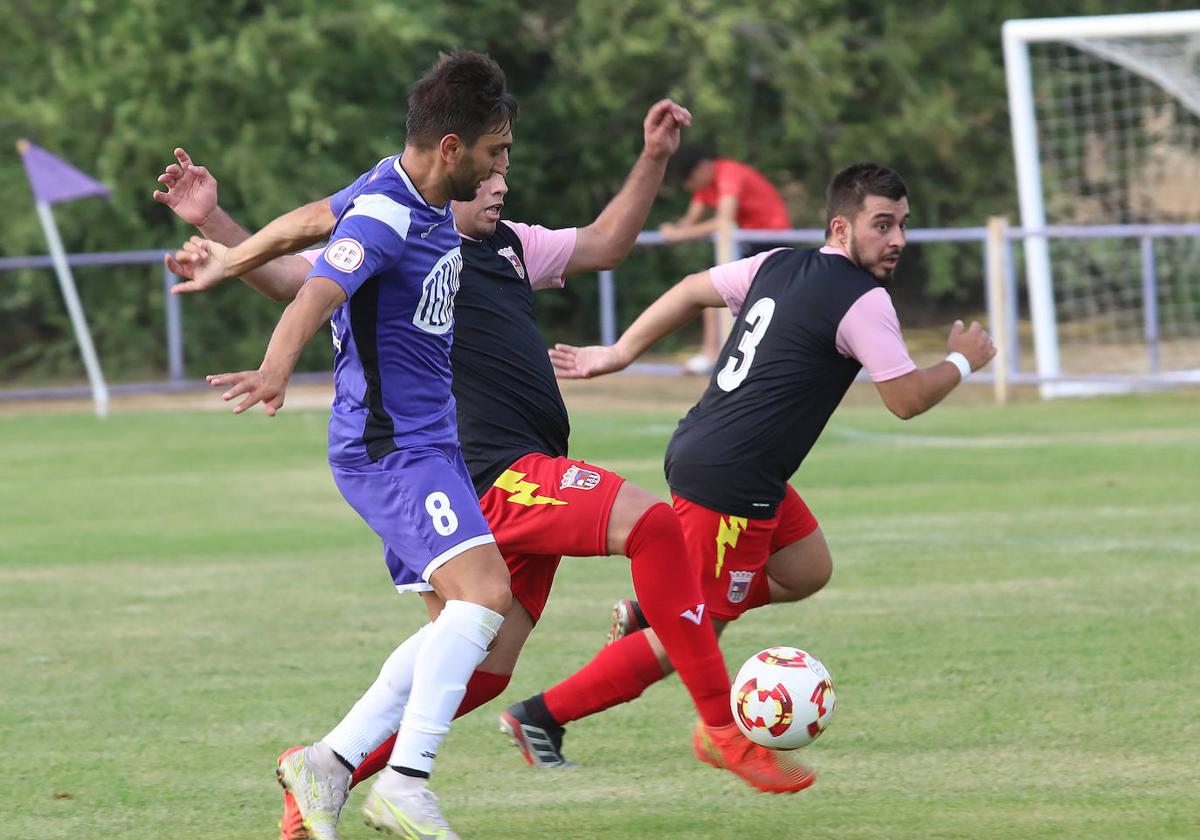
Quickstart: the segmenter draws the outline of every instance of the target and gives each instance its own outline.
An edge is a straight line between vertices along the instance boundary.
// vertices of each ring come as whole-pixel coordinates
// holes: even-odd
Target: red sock
[[[511,675],[497,674],[476,670],[469,679],[464,697],[454,717],[460,717],[500,695],[510,682]],[[380,772],[387,764],[396,738],[395,733],[359,764],[352,775],[350,784],[351,788]]]
[[[647,510],[632,529],[626,544],[626,553],[630,558],[633,583],[640,607],[690,694],[703,721],[710,726],[723,726],[733,722],[729,701],[730,677],[709,617],[698,613],[704,601],[694,568],[689,561],[682,527],[675,512],[666,503],[657,503]]]
[[[637,632],[606,646],[585,666],[567,679],[543,693],[544,703],[555,721],[562,725],[602,710],[634,699],[642,694],[646,688],[663,678],[663,669],[643,632]]]

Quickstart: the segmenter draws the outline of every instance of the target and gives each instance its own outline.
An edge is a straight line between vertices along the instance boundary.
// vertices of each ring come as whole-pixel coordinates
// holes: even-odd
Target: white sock
[[[411,691],[415,666],[422,648],[432,633],[433,625],[427,624],[403,642],[386,660],[377,679],[341,721],[323,740],[341,757],[355,767],[398,729]]]
[[[419,790],[428,786],[428,779],[420,777],[412,777],[401,774],[390,767],[385,767],[375,778],[372,787],[386,797],[391,796],[403,796]]]
[[[457,600],[446,601],[444,609],[434,623],[422,649],[414,671],[411,691],[389,764],[427,773],[431,772],[434,759],[465,694],[467,681],[484,657],[503,620],[503,616],[478,604]]]

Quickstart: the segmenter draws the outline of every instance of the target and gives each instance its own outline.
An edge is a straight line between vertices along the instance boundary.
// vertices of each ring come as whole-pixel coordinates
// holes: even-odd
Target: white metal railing
[[[1037,229],[1001,226],[995,228],[981,227],[909,229],[908,243],[978,243],[981,247],[982,278],[1000,278],[999,295],[994,290],[986,295],[988,320],[998,338],[1003,337],[1002,362],[995,374],[978,376],[980,381],[994,381],[996,377],[1018,384],[1046,384],[1049,380],[1021,371],[1018,331],[1018,293],[1017,270],[1012,253],[1014,245],[1030,239],[1045,241],[1060,239],[1130,239],[1139,241],[1143,319],[1149,378],[1115,374],[1061,376],[1052,382],[1128,382],[1134,380],[1165,384],[1200,382],[1200,375],[1192,371],[1163,371],[1160,366],[1159,342],[1158,275],[1154,249],[1155,240],[1182,237],[1200,238],[1200,223],[1165,225],[1049,226]],[[163,266],[162,274],[168,379],[159,382],[113,387],[114,392],[176,389],[190,385],[185,378],[181,300],[169,290],[179,279]],[[798,229],[771,231],[734,230],[729,233],[734,259],[745,245],[768,243],[812,246],[824,242],[825,234],[822,229]],[[599,330],[602,343],[615,343],[618,334],[616,270],[599,271]],[[149,250],[67,255],[70,265],[134,265],[161,264],[164,251]],[[87,387],[0,390],[0,399],[81,396],[88,394]],[[0,271],[51,268],[50,256],[0,257]],[[637,247],[668,247],[659,233],[647,230],[637,236]],[[998,247],[988,247],[990,229],[1001,231]],[[718,237],[713,237],[714,255],[718,249]]]
[[[993,370],[977,377],[978,381],[998,383],[998,401],[1005,383],[1046,385],[1082,383],[1083,389],[1060,388],[1060,393],[1087,392],[1087,388],[1107,383],[1117,387],[1133,384],[1200,384],[1200,372],[1161,370],[1159,349],[1161,333],[1158,306],[1159,275],[1154,248],[1156,239],[1200,238],[1200,224],[1147,224],[1087,226],[1048,226],[1032,229],[1004,225],[980,227],[909,229],[908,243],[980,243],[982,276],[986,285],[990,278],[999,278],[997,290],[985,290],[987,321],[1004,345]],[[1018,319],[1019,283],[1012,251],[1015,244],[1070,239],[1119,239],[1139,241],[1142,318],[1147,357],[1147,375],[1107,373],[1062,374],[1050,379],[1033,372],[1022,372]],[[799,229],[768,231],[733,230],[729,234],[735,259],[745,244],[774,243],[811,246],[823,243],[826,235],[823,229]],[[616,271],[610,270],[599,273],[599,329],[602,343],[611,344],[617,339]],[[657,232],[642,232],[635,241],[638,246],[657,247],[668,245]],[[1056,332],[1035,331],[1035,347],[1051,340],[1057,356]],[[988,247],[989,237],[997,235],[1001,236],[996,248]],[[714,255],[721,250],[718,235],[713,235]]]

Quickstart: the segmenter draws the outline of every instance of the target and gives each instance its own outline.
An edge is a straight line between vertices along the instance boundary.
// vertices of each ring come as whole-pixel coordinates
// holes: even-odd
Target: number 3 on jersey
[[[772,298],[764,297],[757,301],[746,314],[745,319],[746,328],[740,339],[736,350],[737,355],[730,355],[717,377],[717,384],[723,391],[730,392],[739,387],[747,376],[754,359],[757,346],[763,339],[771,321],[775,310],[775,303]]]
[[[445,492],[437,491],[428,495],[425,501],[425,508],[432,520],[433,527],[441,537],[449,536],[457,530],[459,523],[457,516],[451,508],[449,499]]]

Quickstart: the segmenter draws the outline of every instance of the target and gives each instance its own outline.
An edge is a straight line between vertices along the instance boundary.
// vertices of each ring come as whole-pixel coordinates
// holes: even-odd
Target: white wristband
[[[951,352],[944,360],[953,364],[958,368],[960,375],[960,382],[966,380],[972,371],[970,364],[966,357],[961,352]]]

